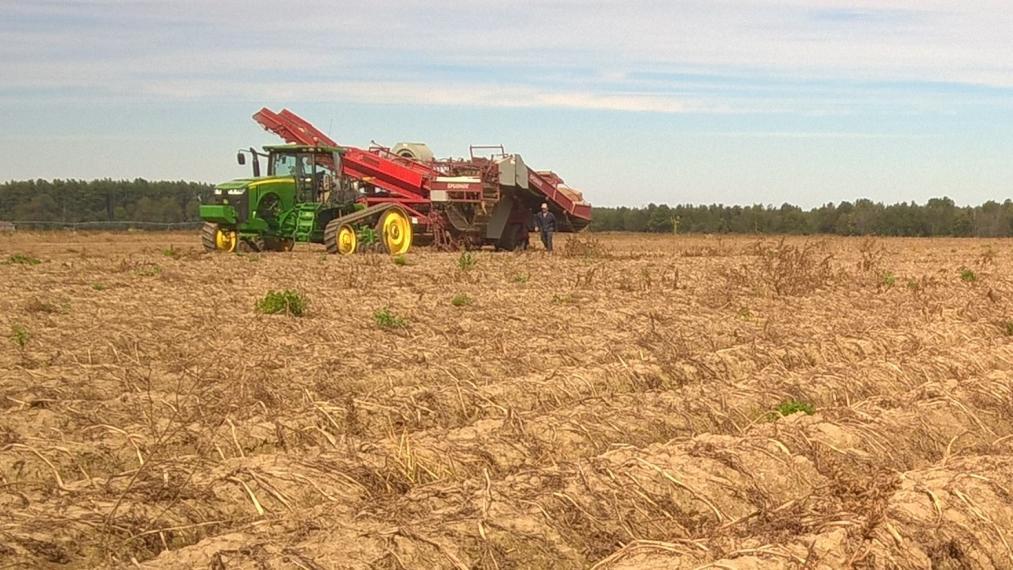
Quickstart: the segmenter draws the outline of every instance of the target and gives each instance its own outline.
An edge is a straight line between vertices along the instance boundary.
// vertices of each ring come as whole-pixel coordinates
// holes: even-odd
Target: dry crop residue
[[[195,236],[183,234],[17,234],[0,236],[0,567],[119,568],[759,568],[1013,568],[1013,291],[1008,244],[1000,240],[782,239],[613,235],[561,236],[557,255],[414,252],[398,263],[378,254],[335,258],[310,245],[285,254],[204,255]],[[296,291],[308,304],[303,317],[257,312],[256,303],[271,291]]]

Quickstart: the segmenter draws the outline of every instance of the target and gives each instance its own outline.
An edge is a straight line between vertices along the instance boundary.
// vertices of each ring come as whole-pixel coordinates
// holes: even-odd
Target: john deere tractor
[[[368,207],[357,201],[363,191],[359,182],[350,180],[341,174],[341,162],[344,149],[329,146],[278,145],[264,147],[264,154],[252,148],[237,155],[238,164],[246,164],[246,154],[251,156],[253,177],[218,184],[209,200],[200,205],[199,214],[203,221],[202,240],[204,248],[210,251],[289,251],[298,242],[324,243],[330,253],[350,254],[371,247],[380,247],[393,254],[405,253],[412,244],[412,221],[407,212],[397,204],[381,204]],[[260,158],[267,158],[267,176],[260,176]]]

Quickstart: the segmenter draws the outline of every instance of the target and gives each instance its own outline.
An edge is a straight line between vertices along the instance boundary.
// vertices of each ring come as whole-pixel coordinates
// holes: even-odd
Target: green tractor
[[[381,247],[392,254],[406,253],[412,243],[412,219],[404,209],[394,204],[380,204],[368,207],[360,202],[361,185],[341,175],[342,148],[326,146],[276,145],[264,147],[265,155],[252,148],[237,155],[238,164],[245,165],[247,153],[252,158],[253,177],[217,184],[209,200],[199,206],[199,215],[205,223],[202,229],[202,244],[207,251],[290,251],[296,242],[324,243],[330,253],[350,254],[372,247]],[[267,158],[267,176],[260,176],[260,159]]]

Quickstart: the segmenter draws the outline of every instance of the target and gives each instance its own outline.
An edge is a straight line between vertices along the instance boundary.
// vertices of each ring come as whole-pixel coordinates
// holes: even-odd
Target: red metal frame
[[[591,217],[591,209],[590,205],[578,203],[573,200],[565,194],[557,189],[558,183],[554,184],[545,179],[544,177],[533,170],[529,170],[529,185],[555,203],[559,207],[569,214],[583,220],[590,221]],[[558,175],[554,178],[558,179]]]
[[[379,188],[406,198],[428,197],[430,180],[438,175],[433,168],[423,163],[395,155],[384,149],[371,152],[356,148],[341,146],[300,117],[287,110],[275,113],[264,107],[252,117],[266,129],[278,135],[286,141],[294,144],[332,146],[342,148],[342,173],[352,178],[367,182]]]
[[[275,113],[267,108],[263,108],[253,116],[254,120],[261,124],[264,128],[273,132],[288,142],[296,144],[319,145],[338,147],[338,144],[299,116],[285,109],[279,113]]]
[[[430,226],[430,214],[422,211],[429,209],[424,207],[420,209],[419,206],[428,206],[431,202],[424,200],[407,200],[399,198],[387,197],[366,197],[358,201],[367,206],[388,203],[395,203],[399,205],[411,216],[417,218],[416,223],[422,226]]]
[[[476,149],[497,149],[505,155],[503,147],[472,146],[468,149],[473,158],[469,160],[448,160],[422,162],[393,154],[390,149],[374,145],[367,150],[340,145],[307,121],[286,109],[278,113],[263,108],[252,117],[266,129],[276,134],[289,143],[338,147],[342,150],[342,174],[367,183],[392,194],[388,197],[365,197],[364,202],[369,205],[380,203],[399,203],[423,224],[432,226],[431,217],[438,214],[431,210],[430,192],[437,177],[443,175],[474,175],[494,184],[498,176],[496,163],[488,159],[473,156]],[[563,181],[551,171],[539,173],[529,167],[528,186],[567,214],[587,224],[591,218],[591,205],[577,202],[556,188]],[[471,202],[470,196],[454,196]]]

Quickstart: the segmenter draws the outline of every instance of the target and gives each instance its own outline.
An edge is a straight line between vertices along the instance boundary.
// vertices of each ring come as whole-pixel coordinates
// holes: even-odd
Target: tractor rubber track
[[[334,219],[331,223],[337,223],[338,225],[357,222],[368,218],[374,215],[379,214],[393,207],[398,207],[398,204],[394,203],[386,203],[384,204],[377,204],[356,212]]]
[[[333,219],[326,226],[324,232],[324,243],[328,253],[334,254],[338,253],[337,236],[338,230],[343,224],[358,222],[379,214],[399,205],[392,203],[374,205],[353,213]]]
[[[336,223],[339,219],[333,219],[325,227],[323,236],[326,249],[329,254],[338,254],[337,237],[337,233],[341,223]]]

